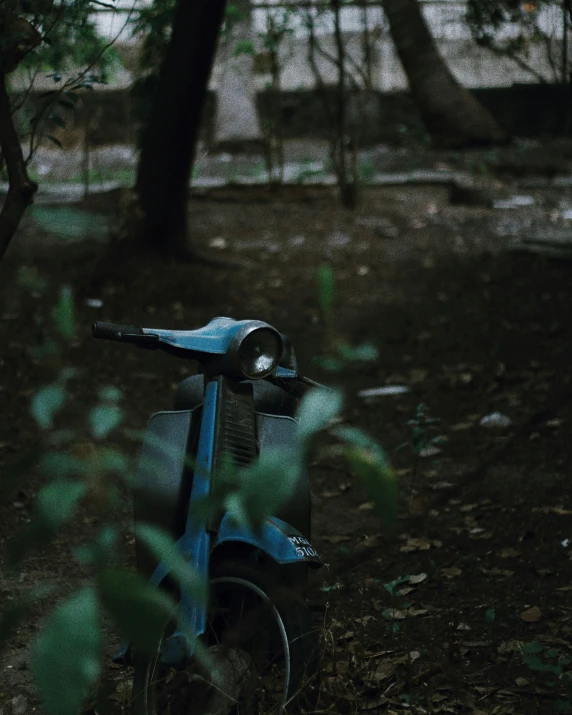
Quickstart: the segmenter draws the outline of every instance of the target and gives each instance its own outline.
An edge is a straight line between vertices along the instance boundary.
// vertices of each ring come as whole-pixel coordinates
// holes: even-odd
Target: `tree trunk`
[[[7,170],[9,182],[9,190],[0,213],[0,260],[2,259],[8,248],[27,207],[33,200],[33,196],[37,189],[37,184],[29,179],[19,137],[13,122],[9,97],[7,90],[5,73],[0,68],[0,151]]]
[[[384,10],[389,22],[391,35],[408,80],[411,91],[428,131],[437,147],[448,148],[499,143],[506,141],[507,135],[490,114],[467,89],[461,86],[453,76],[440,54],[430,33],[417,0],[384,0]]]
[[[184,257],[189,255],[187,218],[188,187],[207,89],[221,27],[223,22],[226,0],[178,0],[173,19],[172,35],[161,67],[158,84],[148,124],[143,134],[136,186],[138,197],[143,214],[142,242],[145,247],[169,257]]]
[[[251,0],[234,0],[233,4],[240,14],[231,26],[230,31],[221,44],[218,59],[222,69],[217,92],[217,108],[215,122],[215,144],[221,149],[249,145],[260,148],[263,143],[263,136],[256,103],[256,90],[253,71],[253,57],[248,47],[254,36]]]

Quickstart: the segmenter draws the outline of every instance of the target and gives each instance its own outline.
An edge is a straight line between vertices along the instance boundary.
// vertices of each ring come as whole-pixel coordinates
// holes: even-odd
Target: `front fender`
[[[280,564],[289,564],[305,562],[312,566],[322,566],[323,562],[308,540],[296,529],[277,517],[267,517],[256,532],[239,525],[230,514],[226,514],[221,521],[216,538],[213,544],[213,550],[224,543],[235,542],[245,543],[259,549]]]

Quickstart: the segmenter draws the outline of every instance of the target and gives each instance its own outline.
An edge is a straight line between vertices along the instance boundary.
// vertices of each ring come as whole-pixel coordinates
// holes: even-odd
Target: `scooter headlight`
[[[247,379],[261,379],[271,374],[280,361],[283,350],[283,342],[279,333],[270,327],[259,327],[249,332],[242,340],[238,348],[238,359],[241,371]]]

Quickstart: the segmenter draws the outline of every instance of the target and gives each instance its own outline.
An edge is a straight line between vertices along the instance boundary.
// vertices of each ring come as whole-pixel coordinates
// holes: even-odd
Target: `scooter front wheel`
[[[161,646],[153,658],[135,663],[133,690],[133,715],[189,715],[267,715],[271,713],[294,714],[313,709],[317,695],[316,676],[319,638],[311,626],[309,610],[305,602],[282,585],[277,584],[271,574],[252,564],[232,561],[219,564],[212,571],[210,581],[210,601],[207,613],[207,629],[201,641],[207,658],[196,659],[185,669],[177,669],[160,663]]]

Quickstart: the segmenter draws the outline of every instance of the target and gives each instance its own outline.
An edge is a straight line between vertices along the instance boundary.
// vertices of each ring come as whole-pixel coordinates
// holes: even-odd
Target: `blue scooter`
[[[95,322],[92,337],[130,343],[142,348],[157,349],[200,363],[200,374],[186,378],[177,389],[174,410],[152,415],[145,435],[134,490],[135,522],[152,524],[169,532],[194,570],[209,583],[208,603],[194,603],[192,595],[172,582],[166,564],[158,563],[142,542],[136,540],[137,569],[156,586],[172,592],[180,606],[176,622],[169,623],[153,657],[136,657],[126,643],[115,658],[131,661],[135,668],[132,698],[134,715],[189,713],[207,715],[301,712],[315,701],[317,642],[305,596],[308,567],[322,565],[310,541],[310,495],[307,474],[301,469],[292,492],[277,514],[267,517],[256,531],[240,525],[226,512],[197,518],[196,506],[214,492],[217,473],[230,458],[237,467],[246,467],[267,450],[295,445],[297,437],[295,411],[299,398],[316,383],[299,375],[294,353],[287,339],[268,323],[219,317],[197,330],[177,331]],[[198,637],[212,667],[205,670],[204,659],[194,657],[195,643],[188,632]]]

